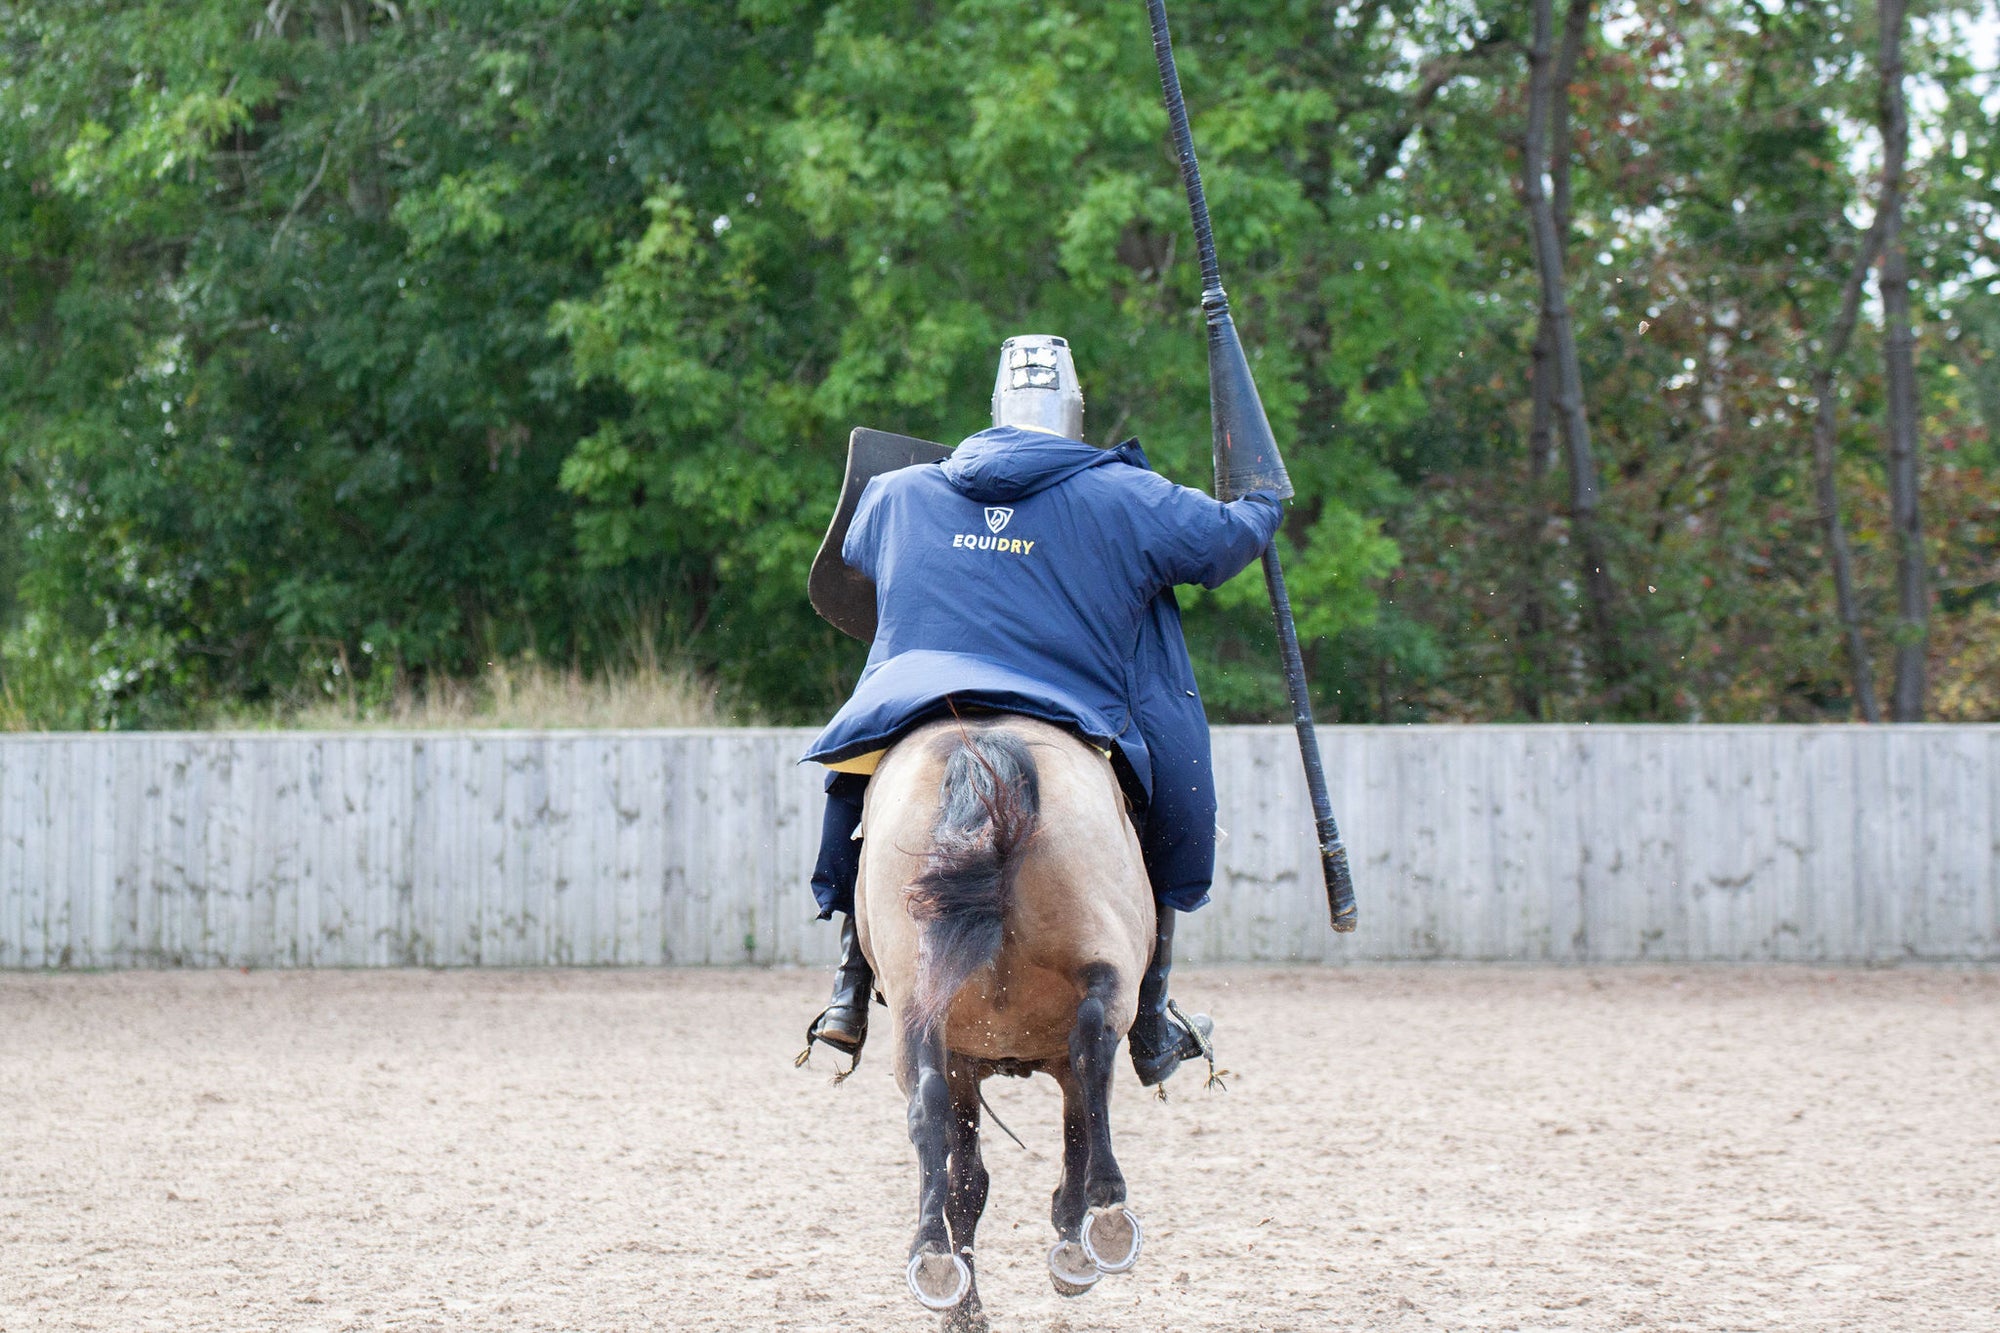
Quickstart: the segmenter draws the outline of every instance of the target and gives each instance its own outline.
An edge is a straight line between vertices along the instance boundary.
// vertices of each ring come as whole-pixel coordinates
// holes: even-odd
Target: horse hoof
[[[914,1297],[928,1309],[939,1311],[951,1310],[963,1300],[970,1288],[972,1280],[971,1269],[960,1256],[927,1245],[910,1259],[906,1275],[909,1288]]]
[[[1083,1222],[1081,1246],[1098,1270],[1107,1274],[1123,1273],[1131,1269],[1139,1256],[1142,1240],[1141,1226],[1135,1215],[1122,1205],[1092,1209]]]
[[[1076,1241],[1060,1240],[1051,1248],[1048,1260],[1053,1287],[1062,1296],[1076,1296],[1085,1293],[1098,1281],[1102,1274],[1096,1263],[1092,1260],[1082,1244]]]

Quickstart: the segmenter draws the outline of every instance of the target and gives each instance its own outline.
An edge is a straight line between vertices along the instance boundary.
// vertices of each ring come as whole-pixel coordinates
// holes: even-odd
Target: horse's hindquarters
[[[1139,1235],[1109,1138],[1108,1095],[1119,1040],[1131,1024],[1154,936],[1154,909],[1137,842],[1107,759],[1051,726],[1012,718],[935,724],[912,733],[885,756],[867,790],[855,911],[863,942],[890,1008],[898,1071],[919,1171],[919,1218],[906,1273],[909,1290],[928,1308],[949,1310],[947,1328],[981,1327],[972,1241],[986,1199],[986,1175],[978,1155],[979,1083],[995,1060],[1033,1065],[1059,1078],[1065,1097],[1064,1174],[1051,1211],[1060,1241],[1050,1261],[1058,1290],[1080,1293],[1098,1273],[1124,1271],[1137,1257]]]
[[[907,907],[908,888],[924,873],[934,840],[947,759],[971,735],[999,728],[1025,742],[1039,790],[1039,813],[1012,877],[1001,946],[993,964],[974,973],[950,1005],[946,1028],[949,1048],[977,1059],[1038,1061],[1063,1057],[1085,976],[1108,968],[1120,981],[1109,994],[1107,1019],[1122,1033],[1135,1013],[1137,981],[1149,960],[1154,931],[1154,908],[1137,840],[1109,760],[1067,733],[1034,720],[1010,718],[935,723],[913,732],[888,752],[871,780],[866,800],[856,911],[864,945],[893,1016],[905,1011],[915,990],[921,934]]]

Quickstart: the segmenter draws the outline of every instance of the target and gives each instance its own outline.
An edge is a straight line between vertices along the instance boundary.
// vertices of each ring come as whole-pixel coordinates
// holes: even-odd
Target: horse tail
[[[948,757],[940,789],[940,803],[923,869],[907,890],[907,908],[918,926],[920,939],[908,1032],[923,1042],[937,1034],[949,1005],[973,974],[996,959],[1002,946],[1005,919],[1025,847],[1035,834],[1039,816],[1039,780],[1027,742],[1001,729],[972,733],[960,732]]]

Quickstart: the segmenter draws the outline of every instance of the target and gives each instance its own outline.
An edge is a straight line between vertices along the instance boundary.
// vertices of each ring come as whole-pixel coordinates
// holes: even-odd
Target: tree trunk
[[[1523,549],[1528,555],[1519,636],[1525,648],[1523,670],[1515,689],[1516,705],[1531,719],[1541,720],[1546,714],[1545,694],[1555,676],[1545,595],[1543,487],[1554,460],[1556,367],[1553,326],[1545,308],[1539,318],[1531,365],[1531,417],[1528,437],[1529,491]],[[1555,65],[1551,93],[1549,171],[1552,197],[1550,202],[1558,254],[1566,260],[1571,201],[1571,88],[1587,28],[1591,0],[1571,0]]]
[[[1891,717],[1898,722],[1921,721],[1925,712],[1928,594],[1920,507],[1918,409],[1909,296],[1907,248],[1901,233],[1908,137],[1901,46],[1905,16],[1905,0],[1880,0],[1880,126],[1885,149],[1879,225],[1884,253],[1877,281],[1883,303],[1888,481],[1896,556],[1897,613]]]
[[[346,202],[353,216],[374,222],[386,221],[390,205],[389,192],[381,165],[377,139],[378,115],[365,100],[361,107],[362,136],[347,161]],[[318,38],[329,48],[338,49],[355,46],[370,37],[366,6],[357,7],[356,0],[320,0],[313,11]]]
[[[1589,431],[1573,325],[1566,295],[1562,250],[1549,189],[1543,183],[1549,169],[1548,130],[1554,98],[1554,74],[1552,0],[1534,0],[1534,42],[1529,54],[1530,90],[1523,170],[1523,201],[1529,220],[1534,261],[1540,282],[1543,320],[1550,330],[1555,370],[1554,414],[1562,430],[1569,483],[1569,509],[1594,649],[1600,675],[1615,692],[1629,674],[1616,626],[1616,593],[1608,571],[1607,547],[1598,514],[1599,484]]]
[[[1844,635],[1856,708],[1864,721],[1879,722],[1881,716],[1854,587],[1851,552],[1841,519],[1836,479],[1838,402],[1835,385],[1839,366],[1857,322],[1863,287],[1881,249],[1882,215],[1878,212],[1877,223],[1864,235],[1851,272],[1844,285],[1841,305],[1810,378],[1815,403],[1812,433],[1814,472],[1818,510],[1833,576],[1837,608]]]
[[[1539,329],[1532,355],[1533,398],[1529,442],[1529,474],[1521,537],[1523,558],[1521,607],[1516,636],[1521,649],[1513,690],[1515,707],[1533,722],[1547,719],[1547,693],[1553,684],[1555,671],[1546,594],[1547,560],[1543,544],[1546,534],[1544,491],[1552,455],[1553,413],[1542,386],[1551,375],[1549,364],[1551,354],[1545,328]]]

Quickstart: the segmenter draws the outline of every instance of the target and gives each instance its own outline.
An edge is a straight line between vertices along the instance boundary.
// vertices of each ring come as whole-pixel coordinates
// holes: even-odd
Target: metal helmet
[[[1069,345],[1062,337],[1036,334],[1009,338],[1002,345],[992,402],[992,418],[994,426],[1013,426],[1036,430],[1070,439],[1081,439],[1084,402]]]

